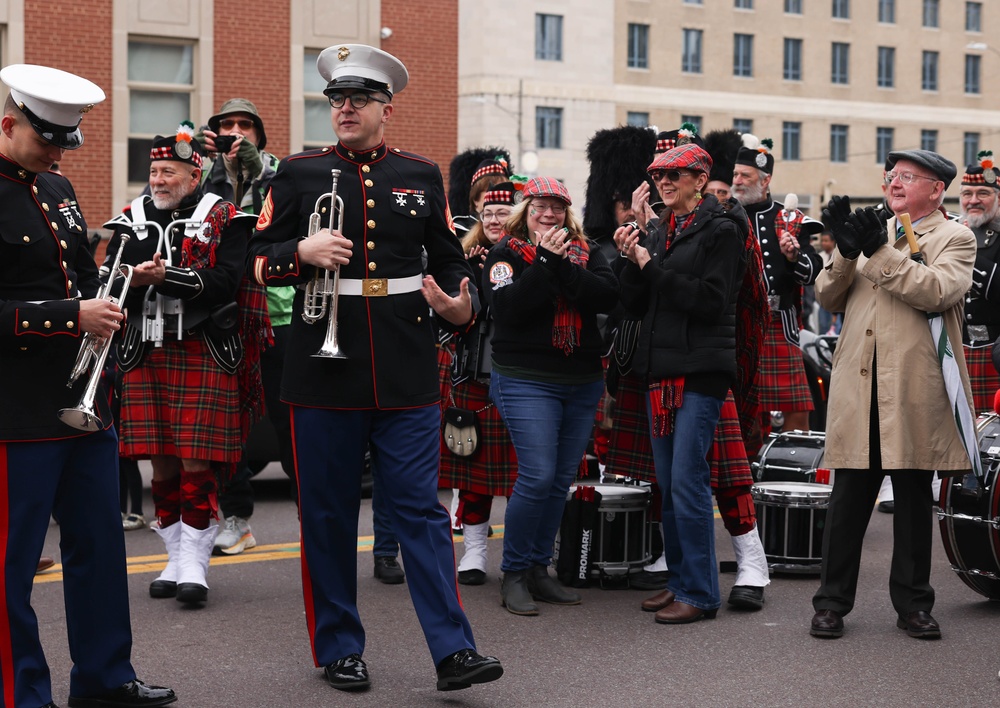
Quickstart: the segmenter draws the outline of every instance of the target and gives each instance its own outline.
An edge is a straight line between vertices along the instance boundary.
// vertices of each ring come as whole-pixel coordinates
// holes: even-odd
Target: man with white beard
[[[993,343],[1000,335],[1000,276],[997,272],[997,264],[1000,258],[1000,172],[993,164],[992,152],[984,151],[977,155],[978,162],[966,168],[959,195],[962,221],[974,232],[977,242],[977,254],[973,275],[973,284],[965,298],[965,320],[963,330],[963,342],[976,411],[993,411],[994,396],[1000,387],[1000,379],[991,357]]]

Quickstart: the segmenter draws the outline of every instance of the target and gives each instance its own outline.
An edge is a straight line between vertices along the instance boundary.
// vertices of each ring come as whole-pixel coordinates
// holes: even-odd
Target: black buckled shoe
[[[925,639],[941,639],[941,631],[938,623],[927,611],[915,611],[909,613],[904,617],[900,616],[897,620],[897,627],[905,630],[910,637]]]
[[[68,704],[71,708],[151,708],[167,705],[176,701],[177,697],[173,690],[158,686],[148,686],[138,679],[134,679],[105,694],[85,697],[70,696]]]
[[[480,655],[473,650],[466,648],[451,655],[442,661],[437,668],[437,690],[442,691],[448,691],[469,688],[473,684],[490,682],[499,679],[503,674],[503,669],[498,659],[492,657]]]
[[[359,654],[355,653],[324,667],[324,673],[328,682],[333,688],[344,691],[358,691],[367,690],[370,686],[370,679],[366,664]]]
[[[842,615],[832,610],[820,610],[815,613],[811,623],[810,634],[813,636],[823,638],[838,638],[844,635],[844,624]]]
[[[404,583],[405,578],[405,573],[399,565],[395,557],[387,556],[376,556],[374,559],[374,577],[384,584],[392,585]]]
[[[741,585],[732,587],[728,600],[728,604],[740,609],[755,611],[762,609],[764,604],[764,588],[757,586],[745,586]]]

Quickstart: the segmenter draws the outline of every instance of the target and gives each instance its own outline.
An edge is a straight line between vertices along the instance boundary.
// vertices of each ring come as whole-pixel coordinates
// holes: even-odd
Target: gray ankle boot
[[[530,616],[538,615],[538,608],[532,600],[527,584],[526,571],[515,571],[504,574],[501,587],[501,603],[510,612],[517,615]]]
[[[582,602],[581,596],[562,587],[557,580],[549,576],[547,567],[542,566],[534,566],[527,571],[527,587],[530,594],[534,599],[553,604],[564,605],[576,605]]]

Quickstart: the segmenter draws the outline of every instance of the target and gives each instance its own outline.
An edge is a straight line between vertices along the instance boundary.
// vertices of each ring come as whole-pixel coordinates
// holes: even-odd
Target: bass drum
[[[829,471],[822,467],[825,444],[825,433],[817,431],[791,431],[793,432],[772,433],[759,452],[757,461],[751,463],[751,467],[755,482],[787,482],[832,484],[832,478]]]
[[[985,479],[982,483],[971,473],[961,477],[945,478],[942,483],[938,515],[943,544],[952,568],[964,583],[978,593],[992,600],[1000,600],[1000,490],[997,479],[1000,468],[1000,418],[995,413],[979,416],[976,424],[977,436]]]

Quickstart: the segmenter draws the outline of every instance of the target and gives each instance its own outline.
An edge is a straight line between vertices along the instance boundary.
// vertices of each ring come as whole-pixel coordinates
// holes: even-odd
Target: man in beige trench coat
[[[821,585],[813,599],[812,636],[833,638],[844,635],[844,617],[854,606],[864,536],[884,474],[889,474],[895,491],[894,540],[889,587],[898,627],[917,638],[941,638],[940,626],[931,615],[935,594],[929,582],[933,528],[931,482],[934,469],[944,476],[966,472],[972,467],[951,414],[940,365],[926,315],[940,311],[958,363],[970,408],[972,397],[961,344],[962,301],[970,285],[976,253],[976,239],[967,227],[948,220],[940,209],[946,189],[958,171],[953,163],[931,151],[907,150],[888,154],[886,202],[895,216],[887,222],[872,208],[851,212],[848,197],[833,197],[823,215],[839,246],[833,260],[816,279],[816,298],[825,310],[846,312],[833,364],[824,463],[837,471],[824,531]],[[897,236],[897,216],[908,212],[926,265],[911,260],[907,239]]]

